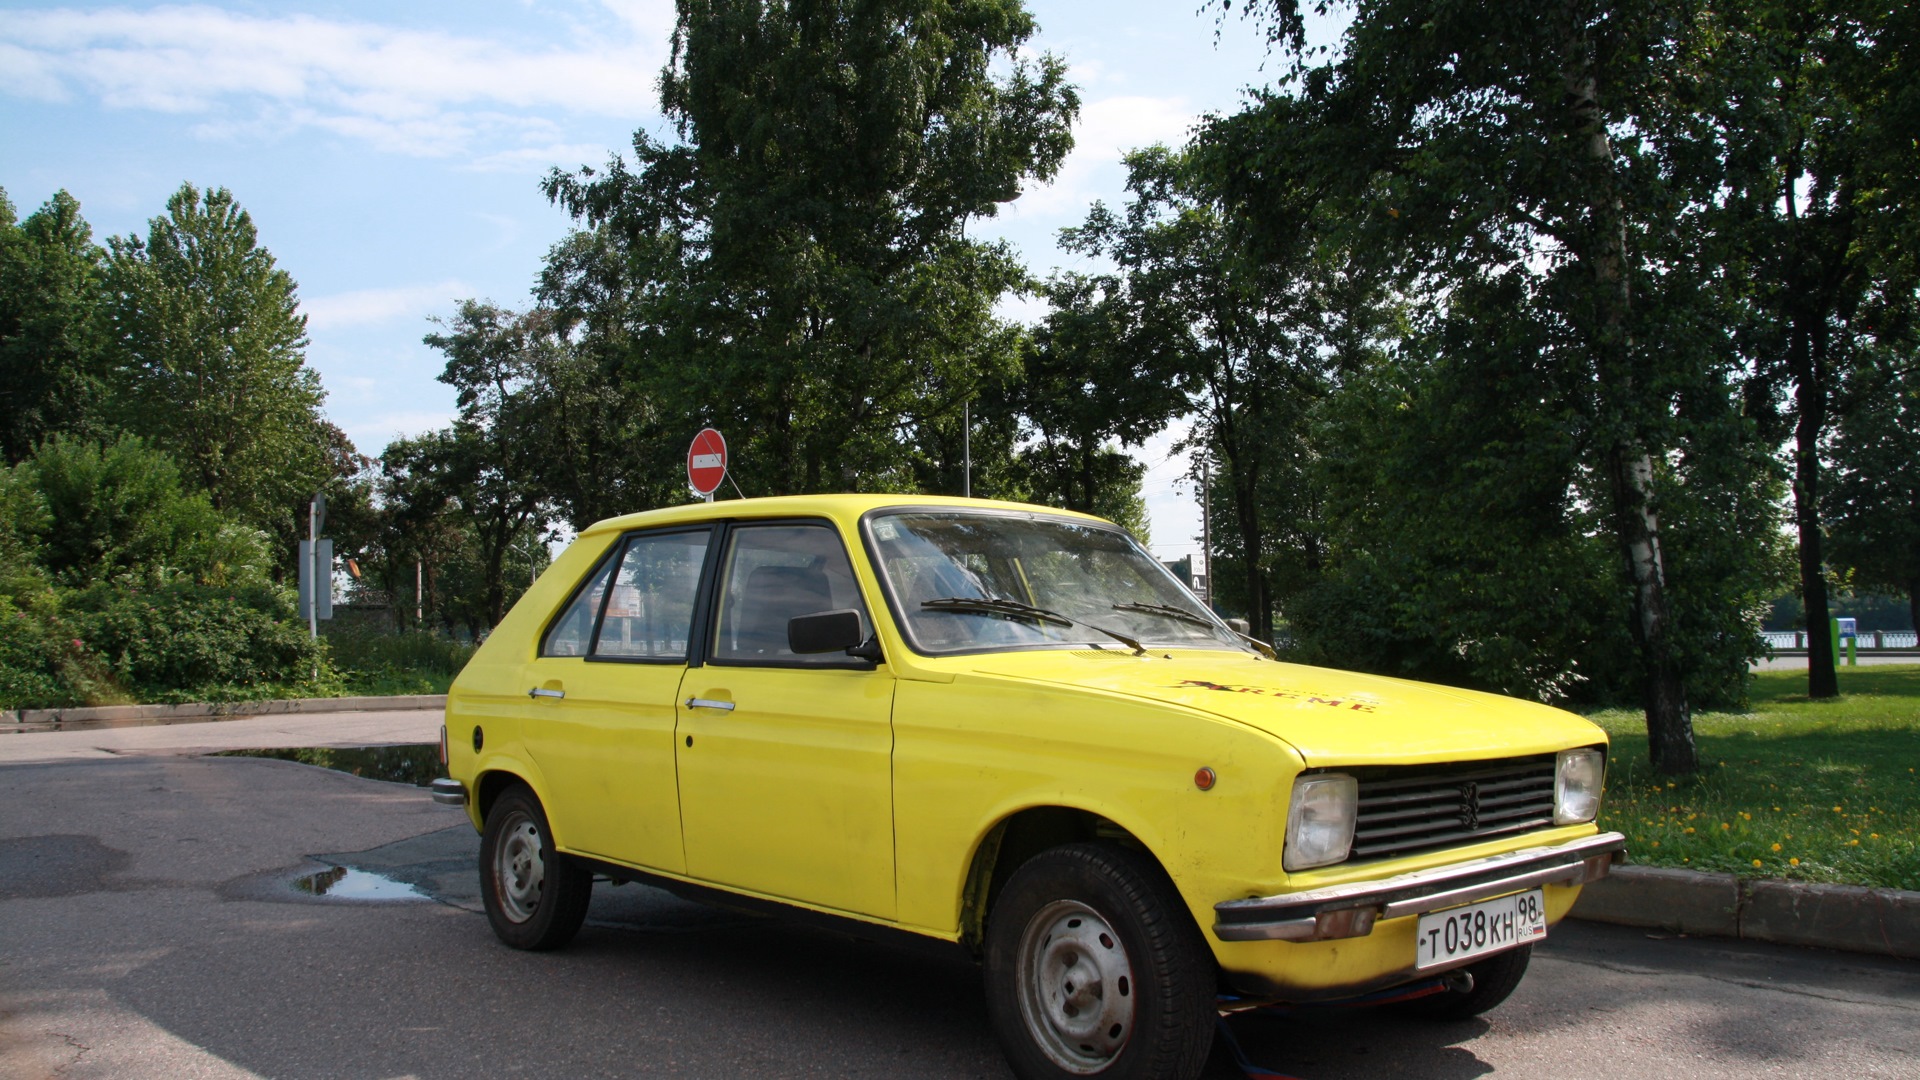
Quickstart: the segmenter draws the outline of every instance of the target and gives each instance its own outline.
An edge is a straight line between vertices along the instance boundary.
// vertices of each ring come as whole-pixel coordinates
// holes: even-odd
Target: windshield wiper
[[[1074,625],[1072,619],[1055,612],[1011,600],[983,597],[944,597],[924,601],[921,606],[928,609],[999,615],[1066,627]]]
[[[1115,610],[1159,615],[1210,629],[1218,629],[1218,624],[1186,610],[1166,605],[1131,602],[1113,605]],[[1264,656],[1270,659],[1277,659],[1277,653],[1271,645],[1227,626],[1229,631],[1253,647]]]
[[[1158,615],[1195,625],[1212,629],[1218,628],[1213,621],[1183,609],[1165,605],[1146,603],[1129,602],[1112,605],[1115,611],[1134,612]]]
[[[1105,634],[1134,650],[1137,655],[1145,655],[1146,649],[1139,641],[1122,633],[1069,617],[1057,612],[1011,600],[983,597],[944,597],[922,601],[922,608],[955,612],[995,615],[1066,627],[1077,625]]]

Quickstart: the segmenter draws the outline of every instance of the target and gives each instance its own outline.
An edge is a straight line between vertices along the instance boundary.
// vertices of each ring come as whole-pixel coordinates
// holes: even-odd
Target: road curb
[[[259,716],[289,714],[430,709],[445,709],[445,695],[398,695],[330,698],[287,699],[246,702],[196,703],[169,705],[132,705],[0,711],[0,730],[13,733],[159,725],[245,719]]]
[[[1818,947],[1920,960],[1920,892],[1751,878],[1662,867],[1621,866],[1605,879],[1586,885],[1570,914],[1573,918],[1620,925],[1663,929],[1671,932]]]

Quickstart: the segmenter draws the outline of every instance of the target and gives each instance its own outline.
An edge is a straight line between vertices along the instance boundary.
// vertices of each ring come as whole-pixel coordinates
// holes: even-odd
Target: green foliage
[[[68,597],[62,607],[80,639],[105,665],[113,680],[142,701],[203,701],[252,700],[319,692],[331,675],[324,650],[295,615],[289,591],[263,583],[220,587],[177,581],[150,587],[99,583]]]
[[[326,436],[316,412],[324,396],[315,373],[304,366],[305,316],[298,312],[294,281],[258,243],[253,221],[225,188],[201,192],[186,183],[167,201],[167,215],[152,219],[147,236],[111,237],[106,272],[109,316],[116,345],[112,392],[116,422],[177,459],[190,485],[206,494],[214,506],[277,535],[283,548],[299,535],[295,517],[327,475]]]
[[[37,444],[53,433],[95,435],[101,427],[104,389],[102,379],[106,343],[102,282],[103,252],[94,244],[76,199],[63,190],[18,225],[11,205],[0,190],[0,456],[11,465],[30,455]]]
[[[263,580],[269,563],[263,536],[215,509],[205,494],[185,489],[178,468],[168,456],[129,436],[103,446],[57,435],[46,442],[35,456],[15,469],[17,482],[35,493],[41,516],[24,530],[34,539],[39,564],[64,588],[83,588],[102,581],[162,581],[179,578],[217,586]]]
[[[443,694],[477,648],[437,633],[418,631],[391,633],[367,629],[328,630],[324,639],[334,667],[338,671],[345,691],[351,694]]]
[[[1861,367],[1848,390],[1851,401],[1828,448],[1834,464],[1833,485],[1827,490],[1825,508],[1831,527],[1833,562],[1849,571],[1856,586],[1904,594],[1911,618],[1920,626],[1920,364],[1893,362],[1882,354],[1873,365]]]
[[[956,475],[953,461],[925,461],[927,452],[960,449],[946,436],[965,402],[1014,369],[1016,335],[992,316],[994,301],[1026,280],[1008,248],[965,239],[964,223],[1017,196],[1024,182],[1052,177],[1071,144],[1067,126],[1079,106],[1058,59],[1018,56],[1034,25],[1017,0],[780,6],[722,0],[680,4],[672,62],[662,76],[662,104],[682,139],[671,146],[637,132],[632,166],[617,158],[604,169],[548,176],[547,193],[594,231],[549,263],[549,297],[604,296],[589,306],[617,318],[594,320],[596,340],[618,348],[617,369],[659,419],[648,429],[679,448],[705,422],[729,433],[736,480],[748,494],[905,489],[926,475]]]

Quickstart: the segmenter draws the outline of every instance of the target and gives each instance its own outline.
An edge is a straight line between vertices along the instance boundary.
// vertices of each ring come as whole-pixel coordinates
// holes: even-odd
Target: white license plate
[[[1543,939],[1547,935],[1542,890],[1534,890],[1419,916],[1415,969],[1422,969],[1497,952]]]

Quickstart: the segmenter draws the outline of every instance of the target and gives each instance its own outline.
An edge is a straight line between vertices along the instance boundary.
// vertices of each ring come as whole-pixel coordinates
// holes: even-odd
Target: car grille
[[[1358,812],[1350,860],[1379,859],[1476,842],[1553,826],[1556,755],[1436,766],[1363,768],[1347,770],[1358,783]]]

